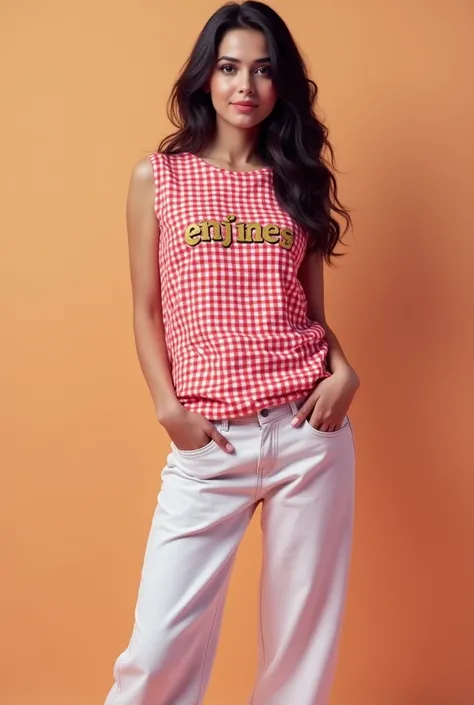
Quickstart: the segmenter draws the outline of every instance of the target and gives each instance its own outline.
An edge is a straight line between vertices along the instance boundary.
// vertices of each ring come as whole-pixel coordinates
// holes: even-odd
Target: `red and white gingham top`
[[[328,349],[323,328],[308,318],[306,296],[296,275],[307,245],[307,234],[278,204],[274,193],[270,166],[243,173],[213,166],[194,154],[186,152],[172,155],[153,153],[148,155],[153,165],[155,180],[155,213],[160,226],[159,255],[164,331],[176,396],[183,406],[212,420],[236,417],[253,413],[265,407],[299,399],[313,389],[317,380],[329,374],[325,363]]]

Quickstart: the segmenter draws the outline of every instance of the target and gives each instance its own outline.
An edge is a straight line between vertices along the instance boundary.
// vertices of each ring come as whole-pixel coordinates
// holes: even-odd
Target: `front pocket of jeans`
[[[190,457],[199,456],[204,454],[217,447],[217,443],[212,439],[210,439],[209,443],[197,449],[189,450],[182,450],[177,447],[172,441],[171,446],[174,451],[178,454],[185,457]]]
[[[350,425],[349,417],[345,416],[342,426],[338,430],[329,432],[319,430],[313,427],[307,418],[305,419],[304,424],[307,429],[313,434],[320,438],[332,438],[344,433],[344,432]]]
[[[215,440],[211,438],[208,443],[201,447],[196,449],[188,450],[182,450],[177,447],[172,441],[171,446],[173,450],[178,454],[184,457],[194,457],[203,455],[218,447],[218,445]],[[217,421],[212,421],[213,424],[216,430],[220,432],[221,426],[221,422]]]

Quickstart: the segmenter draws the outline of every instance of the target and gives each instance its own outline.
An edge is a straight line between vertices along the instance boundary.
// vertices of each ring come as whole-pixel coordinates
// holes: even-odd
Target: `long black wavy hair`
[[[163,139],[157,148],[159,152],[171,153],[190,152],[200,154],[214,138],[216,124],[216,114],[209,94],[204,89],[215,67],[219,45],[225,34],[232,29],[249,29],[263,32],[268,44],[272,77],[278,98],[271,114],[261,123],[256,151],[261,160],[272,169],[275,194],[280,205],[309,235],[308,250],[318,250],[329,265],[340,253],[334,251],[352,222],[349,212],[338,199],[334,150],[328,138],[328,128],[316,117],[317,84],[309,78],[304,61],[288,28],[280,16],[267,4],[253,0],[242,2],[229,2],[220,7],[209,19],[202,30],[172,89],[167,106],[168,117],[177,130]],[[346,227],[341,236],[341,227],[330,211],[338,213],[346,221]]]

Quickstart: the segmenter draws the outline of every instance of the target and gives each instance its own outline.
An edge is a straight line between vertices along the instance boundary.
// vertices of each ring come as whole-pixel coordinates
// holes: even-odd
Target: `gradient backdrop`
[[[1,286],[1,607],[0,702],[4,705],[102,705],[112,681],[112,664],[129,639],[143,554],[169,439],[156,421],[134,348],[125,223],[125,199],[131,167],[169,131],[164,109],[171,85],[202,25],[218,5],[210,0],[68,1],[2,0],[0,7],[2,157]],[[302,47],[320,91],[321,116],[326,119],[337,154],[341,197],[353,210],[355,229],[348,255],[327,278],[327,313],[363,383],[352,411],[358,451],[357,515],[350,589],[332,705],[474,705],[474,565],[473,334],[474,70],[474,4],[467,0],[431,0],[315,2],[280,0],[274,2]],[[256,610],[260,549],[258,515],[242,545],[227,604],[222,639],[206,705],[243,705],[252,686],[256,660]]]

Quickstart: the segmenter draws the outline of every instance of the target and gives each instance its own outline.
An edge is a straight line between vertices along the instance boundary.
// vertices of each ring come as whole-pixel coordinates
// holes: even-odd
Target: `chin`
[[[244,129],[248,129],[256,127],[261,121],[261,119],[254,116],[250,116],[242,115],[238,117],[232,116],[232,118],[219,114],[218,117],[224,122],[233,127]]]
[[[249,117],[243,116],[243,119],[233,120],[231,123],[237,127],[249,128],[258,125],[261,121],[260,119],[256,119],[255,117],[251,119]]]

